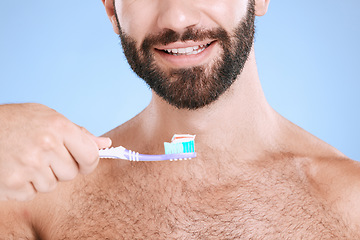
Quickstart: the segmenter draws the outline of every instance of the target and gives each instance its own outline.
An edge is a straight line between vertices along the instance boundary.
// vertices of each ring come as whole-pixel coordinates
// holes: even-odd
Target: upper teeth
[[[181,55],[179,54],[185,55],[196,54],[202,51],[206,48],[207,45],[206,44],[204,45],[199,45],[191,47],[184,48],[170,49],[164,49],[164,51],[168,52],[168,53],[176,55]]]

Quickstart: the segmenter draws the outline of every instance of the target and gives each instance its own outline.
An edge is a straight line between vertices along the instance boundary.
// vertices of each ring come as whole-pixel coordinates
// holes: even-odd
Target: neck
[[[241,154],[258,151],[262,149],[270,147],[274,142],[276,127],[276,114],[268,104],[265,98],[260,84],[255,61],[254,51],[251,52],[242,72],[234,83],[218,100],[206,107],[196,110],[190,110],[178,109],[170,105],[153,93],[153,97],[150,104],[139,117],[143,119],[146,133],[145,136],[155,136],[162,141],[169,141],[174,133],[181,133],[196,134],[196,149],[201,152],[201,148],[224,149]]]

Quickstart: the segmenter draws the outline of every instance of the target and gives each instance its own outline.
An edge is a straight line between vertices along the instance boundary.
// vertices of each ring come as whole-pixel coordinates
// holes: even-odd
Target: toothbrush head
[[[172,139],[171,143],[165,142],[164,141],[165,154],[176,154],[187,153],[191,153],[195,152],[195,142],[194,144],[195,135],[183,134],[175,134]]]

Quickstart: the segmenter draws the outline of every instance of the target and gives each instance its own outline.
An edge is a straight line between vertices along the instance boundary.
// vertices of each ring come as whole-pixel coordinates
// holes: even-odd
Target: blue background
[[[132,73],[122,53],[118,38],[113,32],[100,0],[86,1],[82,0],[74,1],[16,0],[18,1],[0,1],[0,104],[5,103],[38,102],[55,109],[74,122],[85,127],[96,135],[100,135],[131,118],[143,109],[150,102],[151,93],[147,86]],[[334,146],[353,159],[360,160],[359,139],[360,132],[359,115],[360,97],[358,93],[359,86],[360,26],[360,1],[354,0],[337,1],[333,0],[321,1],[306,0],[298,1],[278,1],[272,0],[267,15],[256,20],[257,30],[255,43],[258,67],[265,94],[271,105],[281,114],[298,125]]]

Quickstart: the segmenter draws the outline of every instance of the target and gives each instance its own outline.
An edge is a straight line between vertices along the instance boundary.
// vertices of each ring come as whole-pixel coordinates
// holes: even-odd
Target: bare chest
[[[205,185],[200,181],[181,182],[150,180],[139,182],[129,180],[112,185],[108,185],[104,188],[92,185],[82,185],[71,197],[71,204],[54,215],[47,232],[44,232],[45,239],[316,239],[320,236],[324,239],[352,239],[353,236],[339,217],[311,193],[306,184],[301,178],[279,174],[262,173],[257,175],[241,177],[220,185]]]

